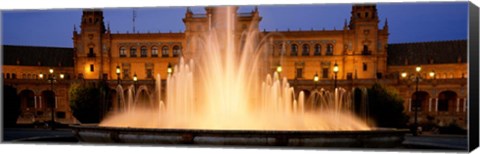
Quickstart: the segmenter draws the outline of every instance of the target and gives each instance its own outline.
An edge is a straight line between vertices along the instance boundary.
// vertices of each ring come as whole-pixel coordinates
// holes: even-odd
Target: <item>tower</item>
[[[81,30],[79,34],[75,29],[73,36],[75,55],[75,73],[78,78],[91,79],[97,79],[105,77],[103,73],[109,68],[104,66],[104,64],[108,64],[108,43],[107,39],[109,38],[109,31],[106,30],[103,19],[103,13],[101,10],[89,9],[83,11],[80,28]]]
[[[382,30],[378,28],[379,18],[378,19],[377,9],[375,5],[353,5],[352,8],[350,22],[348,26],[350,31],[351,36],[350,38],[351,44],[350,44],[352,52],[349,54],[353,56],[352,63],[353,68],[352,68],[351,72],[355,72],[355,76],[358,76],[358,78],[369,79],[377,79],[382,78],[386,71],[386,49],[388,37],[388,26]]]

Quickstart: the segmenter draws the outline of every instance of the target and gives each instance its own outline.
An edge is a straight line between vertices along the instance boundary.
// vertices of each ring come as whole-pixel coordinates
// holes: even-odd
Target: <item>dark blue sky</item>
[[[386,17],[388,20],[390,33],[389,42],[394,43],[427,41],[467,39],[468,2],[463,2],[442,3],[386,3],[377,5],[380,19],[379,27],[382,28]],[[72,39],[73,24],[79,27],[82,10],[78,9],[70,9],[68,10],[19,10],[2,12],[2,44],[13,45],[23,45],[69,47],[73,46]],[[272,31],[276,29],[281,30],[291,29],[296,31],[300,28],[304,30],[315,29],[341,29],[345,19],[350,20],[351,5],[343,4],[318,4],[314,5],[259,5],[260,14],[263,18],[259,28]],[[184,31],[183,19],[186,7],[156,7],[154,8],[136,8],[136,30],[142,32],[153,32]],[[104,10],[105,24],[110,24],[111,33],[132,31],[132,8],[111,8]],[[254,7],[250,6],[241,6],[240,12],[250,12]],[[192,7],[194,13],[204,13],[203,7]]]

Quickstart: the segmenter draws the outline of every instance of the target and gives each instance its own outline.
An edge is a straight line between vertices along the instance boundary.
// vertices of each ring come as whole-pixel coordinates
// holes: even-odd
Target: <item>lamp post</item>
[[[422,69],[421,66],[417,65],[415,69],[416,73],[414,77],[415,81],[415,91],[414,93],[415,97],[414,105],[414,128],[413,135],[416,136],[417,136],[418,118],[418,109],[419,103],[418,90],[418,86],[420,78],[420,73]],[[407,74],[408,73],[404,72],[401,74],[402,78],[407,78]],[[432,73],[429,74],[434,76],[434,73],[430,72]]]
[[[55,102],[52,103],[52,101],[50,105],[51,107],[51,130],[54,130],[55,129],[54,126],[55,121],[54,116],[55,104],[54,104]],[[54,79],[53,73],[54,71],[51,67],[49,70],[50,75],[49,75],[48,79],[51,85],[51,90],[53,94],[54,89],[53,85]]]
[[[137,77],[136,72],[133,76],[134,86],[136,89],[137,79],[138,81]]]
[[[315,85],[314,91],[315,90],[317,89],[317,86],[319,79],[317,72],[314,76],[313,80]]]
[[[169,77],[173,72],[173,69],[171,63],[169,63],[167,67],[167,72]]]
[[[120,72],[121,74],[120,66],[117,65],[116,67],[117,81],[117,86],[120,86]],[[119,111],[121,110],[120,103],[121,103],[120,100],[120,94],[117,94],[117,98],[118,110]],[[121,92],[116,92],[119,93]]]
[[[337,87],[337,75],[339,70],[338,65],[335,61],[335,63],[333,68],[334,76],[334,91]]]

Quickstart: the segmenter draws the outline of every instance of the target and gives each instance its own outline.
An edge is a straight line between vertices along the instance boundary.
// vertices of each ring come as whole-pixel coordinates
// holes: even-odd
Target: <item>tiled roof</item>
[[[388,52],[387,65],[409,65],[432,64],[430,63],[433,59],[433,64],[437,64],[456,63],[460,62],[465,64],[467,60],[467,40],[451,40],[449,41],[423,42],[407,43],[393,44],[389,44],[387,50]]]
[[[74,67],[74,55],[73,48],[65,48],[49,47],[27,46],[23,46],[3,45],[2,48],[4,65],[12,65],[35,66],[51,66]]]

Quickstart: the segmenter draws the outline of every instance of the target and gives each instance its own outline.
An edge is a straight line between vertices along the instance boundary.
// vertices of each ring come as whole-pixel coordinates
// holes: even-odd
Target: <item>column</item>
[[[34,108],[37,109],[37,96],[34,96]]]
[[[57,108],[57,96],[53,96],[55,97],[55,101],[54,104],[56,110]]]
[[[459,104],[460,106],[460,98],[457,98],[456,105],[456,112],[459,112],[460,108]]]
[[[428,111],[429,112],[431,112],[432,108],[432,98],[429,98]]]
[[[43,97],[39,96],[39,108],[42,108],[42,98]]]
[[[438,98],[435,98],[435,112],[438,112]]]
[[[467,107],[467,103],[466,99],[468,98],[464,98],[463,101],[463,112],[466,112]]]
[[[411,104],[412,106],[411,102],[411,98],[408,98],[408,111],[411,112]]]

